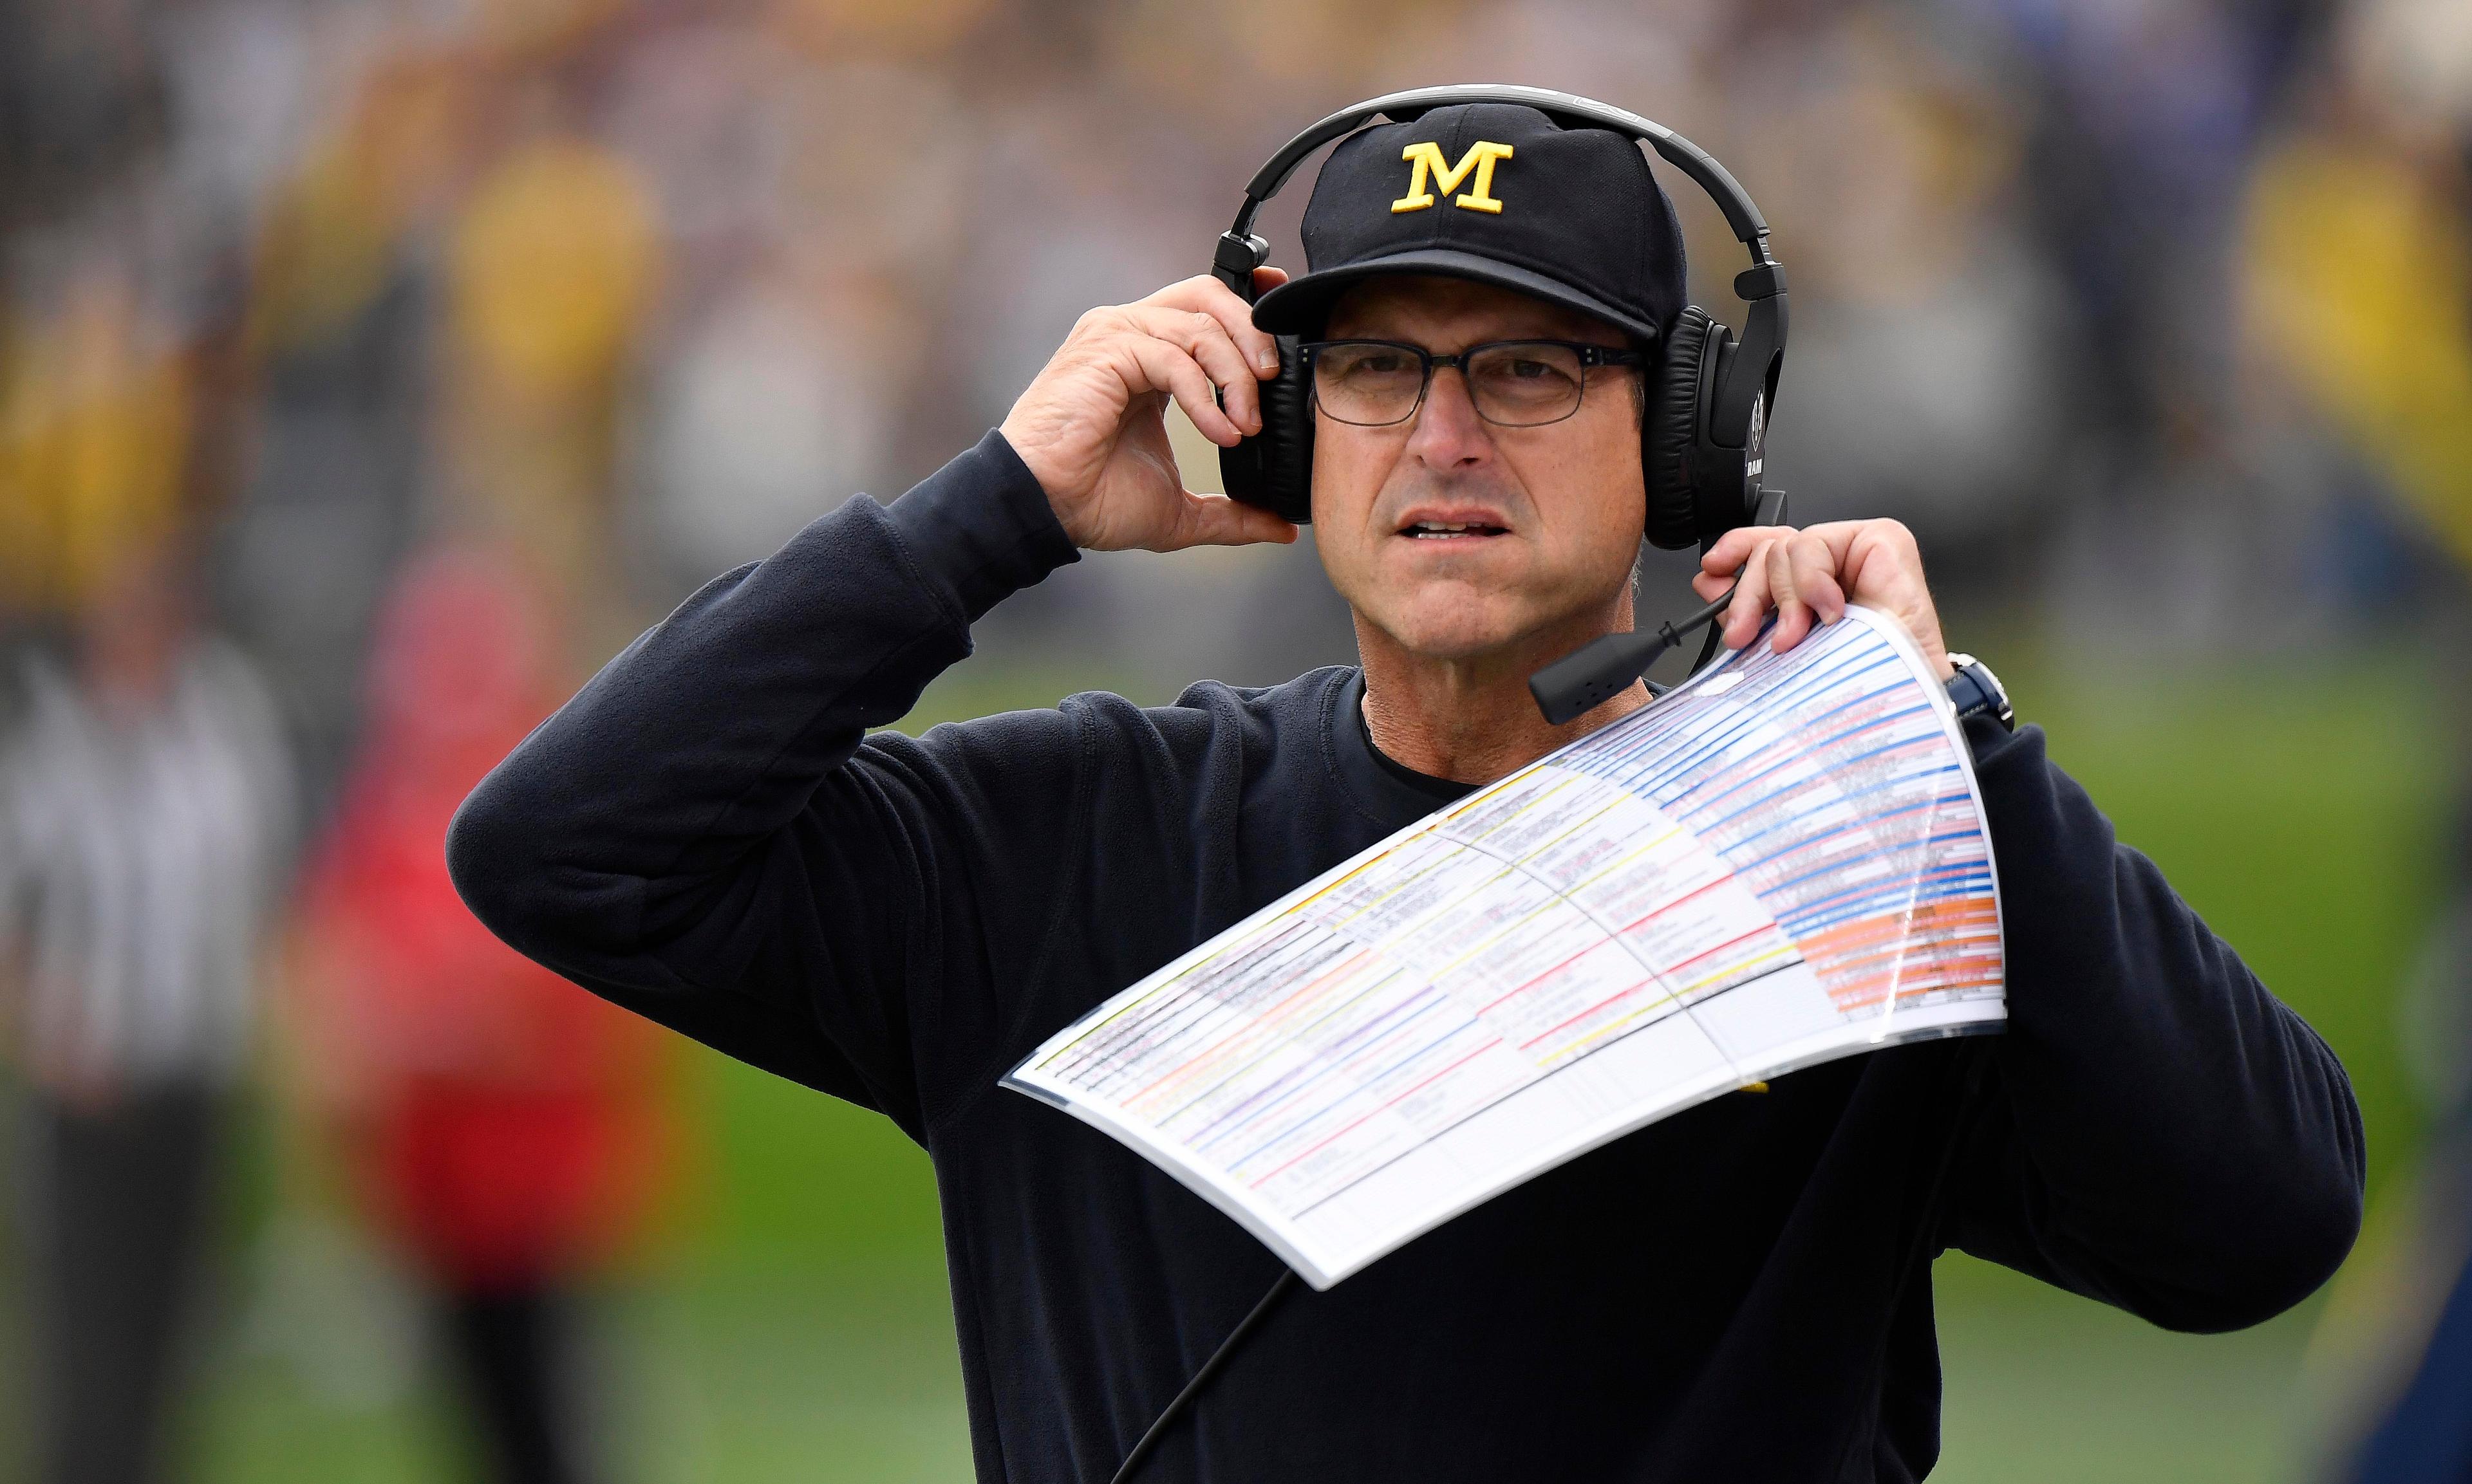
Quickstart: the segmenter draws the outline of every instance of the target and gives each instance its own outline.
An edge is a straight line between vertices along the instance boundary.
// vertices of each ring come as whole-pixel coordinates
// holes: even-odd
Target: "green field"
[[[667,1241],[604,1294],[597,1322],[604,1433],[615,1479],[650,1481],[957,1480],[968,1477],[968,1451],[925,1159],[883,1121],[697,1051],[685,1076],[704,1143]],[[2440,755],[2412,664],[2087,681],[2045,667],[2008,665],[2022,711],[2050,727],[2056,754],[2262,975],[2328,1036],[2355,1073],[2371,1130],[2373,1199],[2398,1189],[2414,1142],[2414,1116],[2398,1061],[2392,1004],[2429,914],[2446,804]],[[2241,1336],[2175,1337],[1977,1262],[1946,1259],[1939,1284],[1948,1393],[1944,1478],[1962,1481],[2297,1479],[2322,1408],[2302,1381],[2302,1354],[2321,1303]],[[220,1324],[186,1430],[187,1450],[206,1479],[355,1484],[458,1477],[462,1442],[450,1401],[424,1363],[410,1302],[390,1271],[268,1157],[258,1139]],[[1070,678],[977,675],[964,666],[912,721],[1054,698]]]

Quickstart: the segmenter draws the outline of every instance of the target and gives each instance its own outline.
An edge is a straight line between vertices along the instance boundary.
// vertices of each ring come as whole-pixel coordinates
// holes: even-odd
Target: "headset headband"
[[[1653,121],[1593,100],[1555,90],[1516,85],[1477,83],[1437,86],[1383,95],[1332,114],[1295,135],[1263,165],[1248,184],[1246,198],[1229,230],[1223,236],[1214,272],[1250,300],[1250,271],[1267,260],[1267,244],[1251,234],[1252,224],[1261,205],[1276,194],[1312,152],[1383,115],[1403,122],[1434,107],[1481,102],[1533,107],[1566,128],[1572,123],[1609,130],[1645,142],[1690,177],[1717,203],[1736,238],[1748,248],[1753,267],[1735,280],[1736,293],[1748,301],[1781,293],[1784,279],[1768,247],[1770,229],[1756,204],[1724,166],[1688,139]]]

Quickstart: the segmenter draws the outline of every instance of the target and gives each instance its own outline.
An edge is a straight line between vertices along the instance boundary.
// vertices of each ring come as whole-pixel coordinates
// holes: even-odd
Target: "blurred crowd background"
[[[0,0],[0,1481],[961,1479],[968,1457],[925,1161],[887,1125],[646,1030],[499,948],[456,903],[439,844],[462,792],[595,666],[690,590],[863,489],[890,499],[992,426],[1081,312],[1201,271],[1248,175],[1292,131],[1360,96],[1439,81],[1525,82],[1597,96],[1667,123],[1717,153],[1759,199],[1793,274],[1795,331],[1770,456],[1802,520],[1894,514],[1919,532],[1954,641],[1987,657],[2122,827],[2345,1055],[2370,1119],[2372,1222],[2330,1294],[2249,1335],[2170,1337],[1957,1257],[1941,1263],[1951,1479],[2465,1479],[2472,1468],[2472,10],[2458,0]],[[1267,683],[1353,651],[1307,542],[1296,548],[1092,558],[1006,603],[906,727],[1105,687],[1158,702],[1194,677]],[[1669,176],[1692,240],[1697,298],[1725,319],[1737,252],[1707,202]],[[1652,559],[1643,611],[1686,603],[1677,561]],[[1291,268],[1303,182],[1265,215]],[[1185,430],[1189,483],[1216,488],[1206,444]]]

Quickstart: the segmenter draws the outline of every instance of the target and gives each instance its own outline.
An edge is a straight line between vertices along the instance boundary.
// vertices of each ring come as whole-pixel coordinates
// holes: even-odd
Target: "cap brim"
[[[1662,330],[1593,296],[1538,272],[1468,252],[1439,248],[1422,248],[1344,265],[1306,274],[1269,292],[1254,307],[1252,318],[1256,327],[1279,335],[1319,335],[1335,299],[1355,284],[1377,275],[1422,274],[1484,282],[1511,290],[1593,317],[1644,341],[1654,341]]]

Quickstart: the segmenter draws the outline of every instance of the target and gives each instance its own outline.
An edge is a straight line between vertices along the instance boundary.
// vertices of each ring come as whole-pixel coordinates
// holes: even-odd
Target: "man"
[[[135,1484],[168,1475],[170,1428],[187,1382],[182,1354],[208,1277],[221,1139],[248,1056],[266,934],[288,880],[296,794],[280,717],[255,668],[201,620],[190,542],[165,535],[119,553],[83,608],[67,664],[36,650],[24,656],[25,718],[0,750],[0,1015],[24,1080],[12,1214],[22,1215],[33,1354],[30,1478],[48,1484]]]
[[[629,1241],[657,1192],[665,1130],[658,1032],[510,951],[462,906],[440,850],[451,814],[476,781],[547,713],[559,694],[559,629],[548,595],[516,559],[482,544],[433,545],[405,563],[380,613],[361,747],[301,883],[293,1022],[303,1042],[301,1089],[370,1220],[418,1280],[446,1362],[467,1403],[479,1478],[497,1484],[584,1484],[602,1474],[590,1447],[589,1287],[595,1269]]]
[[[1258,311],[1206,278],[1085,316],[995,433],[889,507],[855,500],[762,562],[717,580],[617,660],[474,793],[449,840],[455,877],[478,913],[512,943],[612,999],[758,1065],[885,1112],[929,1150],[938,1173],[980,1476],[987,1479],[1102,1480],[1278,1274],[1276,1259],[1182,1186],[1095,1131],[994,1085],[1004,1070],[1110,993],[1446,800],[1649,702],[1637,686],[1564,728],[1547,726],[1523,689],[1534,668],[1631,619],[1628,580],[1642,528],[1641,376],[1618,352],[1652,349],[1681,305],[1682,261],[1671,208],[1629,142],[1506,106],[1465,106],[1362,132],[1333,151],[1306,214],[1307,277],[1264,271]],[[2360,1216],[2360,1124],[2341,1068],[2046,760],[2037,731],[1970,728],[2007,895],[2011,1021],[2006,1037],[1909,1046],[1818,1067],[1640,1130],[1468,1213],[1339,1285],[1277,1308],[1149,1465],[1158,1479],[1912,1479],[1937,1457],[1938,1388],[1928,1265],[1953,1244],[2185,1330],[2253,1324],[2311,1292],[2346,1253]],[[1292,539],[1266,512],[1180,489],[1159,417],[1169,396],[1223,446],[1259,426],[1257,382],[1276,369],[1271,329],[1407,347],[1320,353],[1312,498],[1321,559],[1355,614],[1363,663],[1256,691],[1206,683],[1152,711],[1105,695],[906,737],[868,737],[968,649],[967,624],[1076,552]],[[1783,646],[1857,600],[1896,614],[1936,666],[1948,661],[1913,540],[1890,522],[1733,533],[1706,554],[1703,593],[1749,563],[1724,632],[1740,647],[1773,606]],[[1477,140],[1508,145],[1489,196],[1551,254],[1489,252],[1486,224],[1403,212],[1403,147],[1433,141],[1453,160]],[[1519,194],[1520,172],[1591,189]]]

